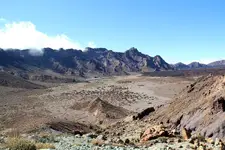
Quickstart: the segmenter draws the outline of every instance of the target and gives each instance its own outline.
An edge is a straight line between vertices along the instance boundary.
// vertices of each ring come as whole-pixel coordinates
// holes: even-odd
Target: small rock
[[[182,140],[178,138],[174,140],[175,143],[179,143],[183,141]]]
[[[214,140],[212,138],[208,138],[206,139],[207,143],[212,144],[214,144]]]
[[[184,140],[188,140],[191,136],[191,132],[185,128],[182,128],[181,130],[181,134]]]
[[[99,140],[103,140],[104,141],[108,139],[103,135],[100,135],[95,139]]]
[[[78,134],[79,135],[75,135],[75,138],[79,138],[82,137]]]
[[[200,145],[200,143],[198,139],[197,138],[194,142],[194,146],[199,147]]]
[[[194,144],[196,139],[194,138],[190,138],[188,141],[189,143]]]
[[[187,144],[186,149],[191,149],[191,147],[192,146],[188,145]]]
[[[93,133],[89,133],[82,136],[85,137],[93,139],[99,137],[95,134]]]
[[[124,144],[123,140],[119,139],[118,140],[117,138],[116,143],[120,144]]]
[[[220,142],[220,139],[216,138],[215,140],[215,144],[213,145],[218,146]]]
[[[131,143],[130,142],[130,140],[129,139],[125,139],[124,143],[127,144]]]
[[[174,129],[171,131],[172,135],[177,135],[178,133],[176,129]]]
[[[167,139],[167,143],[173,143],[175,141],[172,139]]]
[[[0,143],[5,143],[5,138],[4,137],[0,137]]]
[[[199,146],[197,150],[205,150],[205,147],[201,146]]]

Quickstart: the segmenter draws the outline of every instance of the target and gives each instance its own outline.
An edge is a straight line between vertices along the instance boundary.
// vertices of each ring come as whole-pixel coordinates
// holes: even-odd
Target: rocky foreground
[[[100,133],[89,133],[81,135],[79,134],[74,135],[70,134],[61,133],[50,129],[46,129],[33,133],[19,135],[15,135],[8,137],[1,135],[0,142],[0,149],[17,150],[27,150],[46,149],[69,150],[117,150],[154,150],[162,149],[163,150],[175,150],[179,149],[184,150],[194,149],[201,150],[225,150],[225,145],[223,141],[217,138],[214,140],[210,138],[205,138],[199,135],[193,135],[191,136],[189,131],[184,128],[179,133],[174,130],[171,131],[162,125],[157,125],[147,129],[141,136],[135,140],[137,141],[131,141],[127,138],[122,138],[118,137],[112,138],[106,136]]]

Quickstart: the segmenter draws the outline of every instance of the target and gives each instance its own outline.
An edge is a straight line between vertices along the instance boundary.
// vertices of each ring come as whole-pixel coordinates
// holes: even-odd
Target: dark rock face
[[[155,111],[154,107],[150,107],[146,109],[134,116],[133,115],[133,120],[141,119],[153,112]]]
[[[72,75],[84,76],[88,74],[114,75],[128,74],[126,73],[130,72],[139,72],[144,70],[142,69],[153,70],[169,70],[173,69],[170,65],[163,60],[160,56],[151,57],[140,52],[136,48],[132,48],[123,53],[110,51],[104,48],[87,48],[83,51],[74,49],[62,49],[56,50],[49,48],[44,48],[43,53],[38,55],[34,55],[28,50],[4,50],[0,49],[0,65],[4,68],[9,68],[11,67],[26,71],[38,69],[49,69],[55,72],[63,74]]]

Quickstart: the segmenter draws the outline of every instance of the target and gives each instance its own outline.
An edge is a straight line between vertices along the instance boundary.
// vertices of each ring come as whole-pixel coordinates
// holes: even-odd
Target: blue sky
[[[55,48],[60,47],[65,47],[83,48],[87,46],[96,47],[105,47],[117,51],[124,51],[132,47],[136,47],[142,52],[153,56],[159,54],[169,63],[182,62],[188,63],[192,61],[198,61],[206,63],[216,60],[225,59],[225,0],[139,0],[2,0],[0,8],[0,46],[4,48],[13,47],[26,47],[39,48],[43,46],[49,45]]]

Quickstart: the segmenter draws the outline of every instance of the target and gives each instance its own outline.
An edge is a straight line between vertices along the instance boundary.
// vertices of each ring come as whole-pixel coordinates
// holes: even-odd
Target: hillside
[[[10,74],[2,72],[0,72],[0,86],[5,86],[17,88],[33,89],[40,89],[45,87],[28,81],[24,79],[17,77],[14,76]]]
[[[225,97],[224,92],[225,86],[225,80],[224,76],[206,76],[208,77],[203,77],[199,79],[194,83],[188,86],[176,97],[174,101],[170,103],[168,107],[163,107],[157,111],[151,116],[149,121],[157,120],[159,122],[168,123],[174,127],[179,129],[183,127],[187,128],[196,133],[200,133],[204,136],[209,137],[224,137],[225,135],[224,126],[225,128]]]
[[[0,49],[0,64],[2,70],[12,70],[16,73],[16,70],[22,71],[24,73],[28,73],[47,69],[57,73],[68,75],[76,76],[80,76],[87,77],[95,75],[119,75],[126,74],[130,72],[139,72],[145,70],[149,71],[152,70],[170,70],[173,68],[167,63],[159,56],[152,57],[141,53],[136,48],[132,48],[128,50],[123,53],[119,52],[113,52],[112,50],[108,50],[104,48],[87,48],[83,51],[74,49],[65,49],[56,50],[49,48],[44,48],[42,54],[36,54],[30,53],[30,50],[6,50]]]

